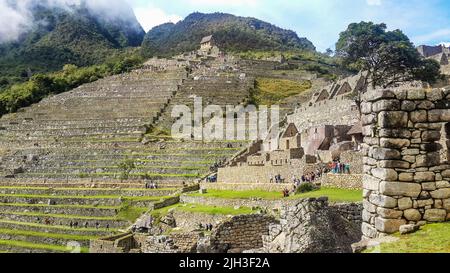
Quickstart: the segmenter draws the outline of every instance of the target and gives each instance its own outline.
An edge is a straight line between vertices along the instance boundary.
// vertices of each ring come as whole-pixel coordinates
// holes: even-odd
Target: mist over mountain
[[[142,48],[143,52],[147,55],[169,55],[197,49],[200,41],[203,37],[212,34],[218,46],[224,50],[235,51],[260,50],[289,50],[293,49],[310,50],[315,50],[314,45],[306,38],[301,38],[293,31],[280,28],[271,24],[254,18],[246,17],[240,17],[229,14],[221,13],[206,14],[200,13],[192,13],[183,20],[176,24],[170,23],[163,24],[154,28],[148,32],[144,40]]]
[[[135,16],[133,10],[122,0],[103,1],[63,0],[27,0],[21,1],[1,0],[0,6],[10,11],[10,28],[3,28],[5,18],[0,19],[0,57],[0,78],[19,78],[30,71],[34,73],[52,71],[61,69],[63,65],[69,63],[82,66],[100,63],[116,51],[128,47],[135,47],[141,45],[145,33]]]

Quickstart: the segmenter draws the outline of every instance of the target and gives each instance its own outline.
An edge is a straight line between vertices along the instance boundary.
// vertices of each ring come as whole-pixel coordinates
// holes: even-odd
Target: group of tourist
[[[270,183],[273,183],[280,184],[285,182],[285,179],[283,178],[282,177],[280,174],[276,174],[278,175],[272,176],[269,177],[270,181]]]
[[[77,221],[73,222],[75,221],[70,221],[69,225],[71,229],[72,228],[76,228],[75,229],[79,227],[80,225]],[[95,223],[95,228],[98,229],[100,229],[100,223],[98,222]],[[87,222],[85,222],[83,226],[84,226],[85,229],[89,228],[89,223]],[[105,230],[109,230],[110,228],[110,224],[106,224],[105,228],[107,229]]]
[[[201,230],[212,231],[213,229],[213,225],[211,224],[204,224],[200,223],[199,225],[199,229]]]
[[[158,185],[154,182],[152,181],[148,181],[150,182],[146,182],[145,187],[147,189],[158,189]]]
[[[330,167],[329,168],[333,174],[350,174],[350,164],[343,163],[338,160],[331,162],[328,167]]]

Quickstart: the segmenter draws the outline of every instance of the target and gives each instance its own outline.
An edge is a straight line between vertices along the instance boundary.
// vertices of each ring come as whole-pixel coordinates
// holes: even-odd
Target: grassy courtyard
[[[251,208],[245,207],[236,208],[230,207],[212,206],[197,204],[183,204],[179,203],[171,206],[156,210],[151,212],[153,216],[163,215],[167,214],[168,211],[172,209],[187,212],[198,213],[202,213],[212,215],[236,215],[249,214],[256,213]]]
[[[415,233],[406,235],[394,234],[395,237],[399,238],[399,240],[394,242],[381,244],[381,253],[450,253],[450,223],[438,223],[436,224],[431,224],[421,227],[421,229]],[[365,253],[371,253],[378,252],[377,249],[372,248],[365,251]]]
[[[281,192],[272,191],[254,190],[244,191],[222,190],[208,190],[206,194],[195,193],[190,195],[194,196],[198,196],[214,198],[233,199],[243,199],[260,198],[268,200],[274,200],[283,199],[283,196]],[[320,197],[327,196],[330,202],[357,202],[362,201],[362,190],[350,190],[330,188],[321,188],[321,189],[307,193],[299,194],[286,198],[287,199],[295,199],[315,197],[315,198]]]

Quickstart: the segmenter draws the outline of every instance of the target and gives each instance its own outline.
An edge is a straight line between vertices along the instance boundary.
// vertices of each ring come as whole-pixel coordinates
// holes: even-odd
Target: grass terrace
[[[193,196],[198,196],[214,198],[233,199],[243,199],[260,198],[268,200],[274,200],[283,199],[283,196],[281,192],[271,191],[256,190],[244,191],[220,190],[208,190],[207,194],[194,193],[196,194],[189,194]],[[350,190],[330,188],[321,188],[321,189],[306,193],[301,194],[297,194],[285,199],[297,199],[314,197],[315,198],[326,196],[328,197],[330,202],[357,202],[362,201],[362,190]]]
[[[241,207],[238,209],[231,207],[226,207],[212,206],[196,204],[184,204],[180,203],[174,205],[155,210],[150,213],[154,216],[161,216],[167,214],[169,210],[177,210],[187,212],[198,213],[202,213],[212,215],[234,215],[251,214],[257,212],[247,207]]]
[[[284,99],[292,96],[300,94],[305,91],[308,90],[312,87],[312,83],[309,81],[298,82],[289,80],[282,79],[268,78],[258,78],[256,81],[256,91],[253,95],[254,101],[259,105],[270,105],[275,104],[280,102]]]
[[[385,243],[381,244],[381,253],[450,253],[450,223],[437,223],[423,226],[420,230],[415,233],[405,235],[395,234],[394,237],[396,237],[400,240],[390,243]],[[365,251],[365,253],[372,253],[378,250],[376,249],[372,248]]]
[[[41,250],[45,250],[59,252],[71,252],[74,250],[70,249],[69,249],[65,246],[54,245],[44,244],[33,243],[25,241],[4,240],[0,240],[0,246],[15,247],[27,249]],[[88,253],[90,249],[81,246],[80,251],[82,253]]]

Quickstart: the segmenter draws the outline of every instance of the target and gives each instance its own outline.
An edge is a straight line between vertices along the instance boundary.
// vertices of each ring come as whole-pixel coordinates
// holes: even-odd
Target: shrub
[[[300,185],[296,190],[296,194],[306,193],[309,192],[313,191],[317,189],[316,186],[311,183],[304,183]]]

